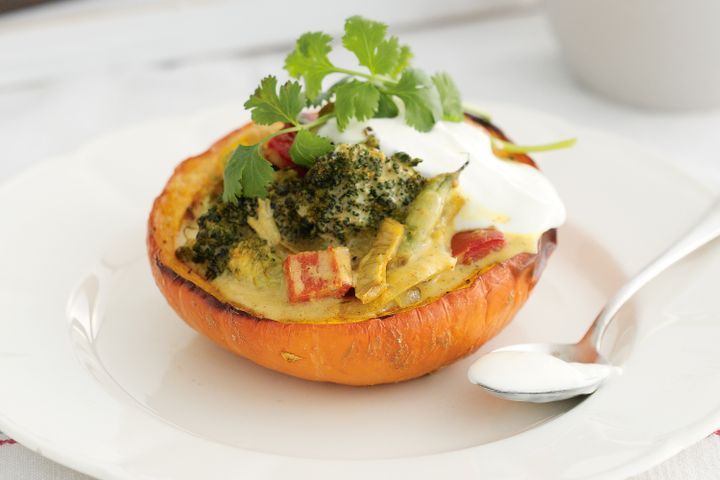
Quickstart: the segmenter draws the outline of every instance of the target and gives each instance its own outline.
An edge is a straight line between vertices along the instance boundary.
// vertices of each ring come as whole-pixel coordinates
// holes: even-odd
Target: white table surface
[[[360,4],[333,1],[259,2],[251,12],[241,2],[182,0],[84,0],[54,4],[0,17],[0,142],[3,157],[0,163],[0,183],[35,162],[74,150],[97,135],[156,118],[195,112],[226,104],[237,105],[238,111],[260,78],[267,73],[282,75],[281,62],[297,34],[311,28],[337,33],[344,17],[357,13],[386,21],[414,49],[418,66],[451,72],[467,100],[512,103],[560,115],[572,122],[607,130],[632,139],[664,154],[678,168],[720,193],[720,157],[717,153],[720,111],[664,112],[637,109],[613,103],[578,86],[566,68],[540,9],[529,0],[470,0],[416,1],[411,9],[400,2],[365,0]],[[650,471],[634,478],[641,480],[690,478],[699,480],[720,478],[720,437],[714,435]],[[0,479],[72,479],[85,478],[0,437]],[[515,138],[520,144],[544,140]]]

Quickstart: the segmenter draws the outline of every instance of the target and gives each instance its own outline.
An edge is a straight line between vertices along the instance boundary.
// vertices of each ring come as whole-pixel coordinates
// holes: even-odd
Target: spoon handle
[[[579,343],[593,348],[597,355],[606,329],[622,306],[641,288],[669,267],[689,254],[712,240],[720,236],[720,199],[714,204],[700,221],[691,228],[687,234],[646,266],[615,293],[599,313],[589,330]]]

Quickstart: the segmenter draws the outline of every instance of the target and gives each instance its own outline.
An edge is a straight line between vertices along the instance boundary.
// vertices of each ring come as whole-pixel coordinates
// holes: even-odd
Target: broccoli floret
[[[243,198],[233,202],[225,203],[218,201],[204,214],[198,218],[198,232],[195,240],[188,245],[177,249],[176,254],[181,260],[205,265],[205,276],[209,279],[214,279],[224,271],[227,266],[232,249],[244,238],[253,233],[247,224],[247,216],[254,216],[257,206],[256,199],[249,199]]]
[[[227,268],[236,278],[252,281],[255,285],[260,287],[277,286],[280,280],[282,273],[282,262],[281,258],[277,256],[270,245],[265,241],[258,237],[251,237],[241,240],[236,247],[231,251],[228,263]]]
[[[298,214],[298,210],[308,203],[310,194],[306,190],[307,186],[295,170],[281,170],[276,173],[275,180],[269,187],[269,193],[274,219],[283,238],[293,241],[316,236],[314,225],[304,217]]]
[[[367,144],[348,145],[343,143],[332,152],[318,159],[303,179],[292,173],[277,181],[271,188],[270,197],[280,231],[285,236],[292,239],[320,236],[331,237],[343,242],[352,234],[365,229],[376,229],[383,218],[392,217],[402,221],[405,209],[413,200],[424,184],[424,178],[413,168],[419,161],[405,154],[397,154],[387,158],[380,150]]]

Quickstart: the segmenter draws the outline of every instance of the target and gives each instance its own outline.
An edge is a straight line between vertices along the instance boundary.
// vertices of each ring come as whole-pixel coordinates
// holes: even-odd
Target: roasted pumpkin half
[[[337,185],[344,172],[317,171],[328,167],[319,162],[309,169],[279,168],[275,173],[277,186],[266,198],[247,198],[224,204],[221,198],[224,164],[238,145],[253,145],[283,124],[266,126],[249,123],[216,142],[208,151],[180,163],[153,205],[148,224],[147,249],[155,281],[172,308],[190,326],[220,346],[265,367],[308,380],[354,385],[368,385],[398,382],[425,375],[470,354],[505,327],[529,296],[556,244],[556,231],[551,228],[528,245],[526,237],[503,234],[494,228],[455,232],[452,221],[464,200],[455,183],[456,171],[427,179],[414,176],[413,159],[384,157],[371,137],[361,145],[336,145],[329,161],[335,165],[349,160],[355,169],[359,157],[375,161],[372,168],[394,172],[406,198],[396,192],[384,192],[397,200],[383,211],[373,205],[361,211],[362,220],[343,221],[350,210],[341,211],[341,221],[328,220],[327,210],[350,194]],[[467,115],[465,121],[476,126],[478,134],[508,140],[490,121]],[[310,181],[317,189],[307,201],[317,203],[321,212],[309,213],[312,208],[292,193]],[[264,154],[276,164],[288,155],[281,142],[269,143]],[[535,165],[527,155],[502,153],[507,161]],[[347,210],[358,206],[350,200],[341,205]],[[220,229],[228,222],[230,231]]]
[[[152,206],[146,244],[155,281],[171,306],[187,324],[220,346],[268,368],[304,379],[352,385],[371,385],[404,381],[432,372],[472,352],[506,326],[534,288],[556,243],[555,228],[564,222],[565,210],[557,193],[526,153],[566,147],[575,140],[531,147],[512,144],[486,117],[465,113],[458,88],[446,72],[429,75],[411,65],[411,49],[389,34],[385,24],[353,15],[345,23],[341,46],[356,58],[358,67],[335,65],[332,36],[312,31],[301,35],[283,65],[291,79],[279,86],[276,76],[266,75],[245,104],[253,120],[215,143],[210,150],[181,162]],[[336,80],[323,91],[326,76]]]

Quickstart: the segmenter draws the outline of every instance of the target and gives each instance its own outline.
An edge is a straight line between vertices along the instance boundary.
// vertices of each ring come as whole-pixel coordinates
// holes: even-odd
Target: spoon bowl
[[[496,396],[515,401],[542,403],[561,400],[594,392],[615,369],[601,358],[579,344],[535,343],[513,345],[495,350],[477,360],[468,372],[469,380]],[[585,363],[580,359],[594,359]],[[518,384],[524,389],[517,389]]]

